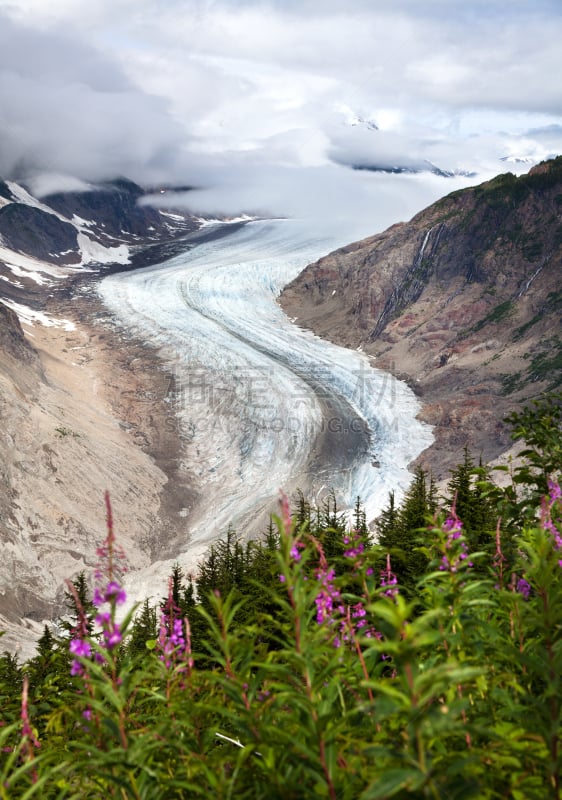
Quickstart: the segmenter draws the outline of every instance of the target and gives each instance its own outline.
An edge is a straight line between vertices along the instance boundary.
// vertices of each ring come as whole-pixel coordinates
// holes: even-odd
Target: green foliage
[[[534,400],[520,412],[515,412],[508,416],[507,420],[512,427],[514,440],[524,442],[526,446],[519,455],[525,460],[515,471],[513,478],[514,486],[520,490],[514,495],[517,502],[511,513],[532,515],[539,498],[547,493],[549,477],[558,478],[562,465],[562,393],[552,393]]]
[[[420,548],[424,544],[426,528],[437,508],[436,494],[434,482],[422,468],[418,467],[413,481],[399,509],[395,507],[394,492],[389,495],[389,505],[383,512],[377,526],[378,542],[384,551],[390,553],[394,572],[397,576],[400,585],[410,596],[416,592],[417,583],[426,571],[428,562],[426,557]]]
[[[497,305],[484,317],[476,323],[470,328],[470,332],[474,333],[479,331],[488,324],[501,322],[513,313],[513,302],[508,300]]]
[[[537,402],[511,418],[515,436],[527,442],[526,459],[505,491],[492,485],[484,467],[475,465],[468,451],[451,476],[444,510],[439,511],[432,480],[420,469],[399,507],[393,495],[377,526],[381,543],[373,544],[358,502],[349,530],[333,502],[312,510],[300,495],[292,524],[286,506],[260,541],[243,544],[232,530],[209,550],[195,582],[175,566],[160,610],[145,604],[116,623],[115,608],[122,601],[110,551],[108,583],[96,584],[97,625],[87,633],[89,595],[84,575],[75,580],[72,677],[67,644],[45,629],[35,658],[22,667],[12,655],[0,658],[0,798],[156,799],[205,798],[373,800],[391,798],[559,800],[562,793],[562,493],[559,487],[562,403],[557,395]],[[114,547],[111,527],[104,553]]]

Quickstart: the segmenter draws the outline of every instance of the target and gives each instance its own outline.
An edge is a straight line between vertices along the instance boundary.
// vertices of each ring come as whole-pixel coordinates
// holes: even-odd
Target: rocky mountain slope
[[[0,537],[2,560],[0,567],[0,631],[5,631],[0,648],[31,655],[44,621],[60,615],[65,579],[93,566],[96,546],[105,538],[103,494],[110,489],[122,543],[132,567],[144,566],[158,558],[190,489],[176,470],[177,438],[167,429],[169,376],[163,373],[157,357],[130,339],[126,341],[107,324],[107,314],[82,280],[80,291],[69,292],[73,281],[110,269],[131,267],[159,260],[172,248],[184,246],[183,239],[201,223],[186,215],[137,204],[144,191],[129,182],[119,181],[85,190],[36,198],[29,188],[13,182],[0,183]]]
[[[42,195],[32,194],[33,185],[0,180],[0,298],[14,302],[24,302],[34,308],[43,310],[47,294],[45,288],[67,283],[69,277],[85,271],[143,266],[164,259],[170,249],[180,245],[185,236],[198,228],[202,221],[189,215],[154,207],[142,202],[151,196],[134,183],[121,179],[98,185],[91,185],[83,189]],[[173,191],[159,190],[165,196],[173,196]]]
[[[374,365],[390,371],[411,383],[424,404],[421,418],[435,426],[436,444],[420,458],[439,478],[447,476],[448,468],[456,462],[464,443],[486,460],[495,458],[511,443],[503,419],[510,410],[539,393],[560,387],[562,380],[562,157],[540,164],[519,179],[509,173],[476,187],[453,193],[415,216],[411,221],[394,225],[383,233],[345,247],[309,266],[283,293],[279,301],[289,315],[322,336],[349,347],[360,347],[372,357]]]

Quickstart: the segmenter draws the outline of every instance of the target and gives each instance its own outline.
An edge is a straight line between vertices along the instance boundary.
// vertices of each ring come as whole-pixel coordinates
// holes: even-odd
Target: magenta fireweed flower
[[[540,516],[543,529],[547,530],[552,534],[555,549],[558,551],[562,550],[562,537],[561,533],[562,527],[562,490],[559,484],[551,480],[548,480],[549,495],[542,498],[541,505]],[[559,564],[562,568],[562,559],[560,559]]]
[[[115,581],[111,580],[104,589],[98,586],[95,588],[93,598],[93,603],[97,608],[107,602],[121,605],[125,603],[127,598],[125,590]]]
[[[103,590],[97,586],[94,595],[94,603],[97,607],[106,603],[109,604],[109,610],[98,612],[95,618],[95,623],[101,630],[102,639],[100,643],[102,647],[109,651],[113,649],[121,643],[123,638],[119,623],[115,619],[116,606],[126,601],[126,593],[116,581],[110,580],[107,585]]]
[[[328,569],[327,564],[323,564],[316,572],[316,578],[321,588],[315,599],[317,611],[316,618],[318,624],[333,624],[334,620],[334,601],[339,600],[340,594],[334,583],[335,577],[335,570],[332,568]]]
[[[107,536],[104,542],[96,551],[100,561],[95,573],[96,583],[93,596],[93,604],[98,608],[106,604],[110,607],[107,611],[98,611],[95,621],[101,630],[101,646],[110,652],[122,642],[123,636],[120,626],[116,619],[116,608],[126,602],[127,595],[117,578],[118,574],[122,574],[127,570],[124,565],[125,557],[124,551],[116,545],[111,504],[108,491],[105,495],[106,508]],[[100,654],[96,653],[96,660],[100,660]]]
[[[159,658],[165,665],[168,670],[179,662],[184,662],[185,664],[180,671],[184,672],[193,666],[193,660],[191,656],[191,648],[190,627],[187,619],[183,620],[180,616],[181,611],[174,602],[172,591],[174,586],[170,577],[168,597],[165,605],[161,612],[159,634],[157,641],[157,648],[160,652]]]
[[[316,610],[316,620],[319,625],[325,625],[337,631],[333,643],[335,647],[339,647],[343,644],[352,642],[354,636],[361,635],[368,637],[376,635],[374,629],[368,626],[366,609],[361,601],[348,608],[341,600],[341,594],[335,583],[336,576],[333,568],[329,567],[323,552],[320,550],[320,566],[316,572],[316,579],[320,586],[320,590],[315,598]]]
[[[524,578],[520,578],[516,585],[516,591],[521,594],[526,601],[529,597],[531,592],[531,586],[529,582]]]
[[[363,535],[360,531],[354,529],[351,533],[344,536],[343,543],[347,546],[343,556],[353,562],[353,575],[358,575],[362,574],[365,578],[373,575],[373,571],[372,567],[366,567],[366,546]]]
[[[395,597],[399,592],[397,584],[398,582],[396,575],[392,572],[391,565],[390,554],[387,553],[386,565],[385,569],[381,571],[380,581],[381,583],[381,587],[385,588],[384,595],[390,597]]]
[[[463,536],[462,529],[463,523],[458,517],[454,505],[451,510],[451,514],[442,525],[442,529],[448,536],[445,545],[445,551],[440,559],[439,570],[456,573],[465,561],[467,566],[472,567],[473,563],[468,560],[468,546]]]
[[[69,652],[73,655],[79,658],[88,658],[91,654],[91,646],[88,639],[89,635],[89,623],[86,614],[75,587],[71,581],[67,580],[66,584],[74,599],[78,616],[77,624],[71,631],[71,638],[69,644]],[[70,673],[72,677],[84,675],[85,671],[80,661],[75,658],[71,661]]]
[[[374,629],[367,625],[367,612],[361,601],[349,608],[342,600],[341,593],[337,586],[335,569],[329,565],[320,542],[308,534],[308,540],[317,550],[319,557],[319,565],[312,578],[319,589],[314,597],[317,624],[325,627],[334,633],[333,644],[338,647],[345,643],[354,643],[354,637],[358,635],[369,637],[377,635]],[[357,530],[344,537],[343,542],[348,546],[343,555],[353,561],[353,574],[357,575],[361,569],[368,576],[373,574],[372,568],[364,569],[364,558],[365,544]],[[302,551],[306,546],[304,542],[296,539],[291,543],[290,556],[293,562],[298,563],[302,557]],[[287,576],[282,573],[279,577],[280,582],[287,583]],[[310,576],[302,575],[302,580],[307,581]],[[287,591],[291,592],[290,585]]]
[[[107,536],[101,546],[96,549],[96,554],[100,560],[95,571],[95,579],[96,583],[93,594],[92,603],[98,609],[107,604],[108,610],[99,610],[95,618],[95,622],[101,633],[100,646],[108,652],[117,647],[123,640],[123,635],[119,624],[116,620],[116,607],[126,602],[126,593],[117,579],[117,575],[127,571],[122,563],[126,557],[123,550],[116,545],[111,504],[108,491],[105,495],[106,510]],[[72,632],[72,638],[69,644],[70,653],[76,657],[71,664],[71,676],[85,676],[86,671],[83,663],[78,660],[92,658],[96,662],[102,664],[106,663],[106,659],[102,653],[93,650],[89,640],[88,620],[72,583],[66,582],[74,597],[79,616],[78,624]]]
[[[90,643],[86,640],[78,639],[71,639],[69,646],[69,650],[71,654],[81,657],[86,658],[91,656],[91,647]]]
[[[355,530],[352,537],[346,535],[343,540],[345,545],[351,545],[348,549],[344,551],[344,557],[351,559],[355,559],[362,555],[365,549],[365,545],[363,541],[360,540],[360,534]]]
[[[300,550],[304,549],[304,544],[300,541],[296,540],[291,547],[290,551],[290,555],[292,559],[296,562],[300,561],[301,557],[301,553]]]

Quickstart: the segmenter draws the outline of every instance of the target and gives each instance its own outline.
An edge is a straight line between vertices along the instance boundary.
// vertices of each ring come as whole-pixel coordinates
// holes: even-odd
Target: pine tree
[[[463,530],[470,548],[474,552],[493,549],[495,545],[496,510],[482,486],[482,479],[486,474],[481,461],[476,468],[467,446],[464,447],[463,460],[452,472],[452,477],[448,484],[448,500],[450,507],[454,505],[456,513],[463,523]]]
[[[23,674],[22,667],[19,665],[17,656],[5,651],[0,658],[0,707],[1,711],[0,718],[3,724],[9,724],[18,721],[20,714],[20,705],[21,691],[23,680]]]
[[[88,634],[91,635],[93,630],[93,619],[95,615],[95,608],[92,602],[85,572],[82,570],[72,582],[76,595],[69,591],[65,592],[65,604],[69,611],[69,619],[64,620],[61,624],[62,629],[70,633],[77,627],[82,613],[86,616]]]
[[[345,549],[344,538],[347,531],[347,522],[344,514],[338,510],[335,492],[332,488],[322,505],[318,518],[318,522],[314,531],[314,535],[318,538],[323,548],[326,558],[330,561],[336,562],[342,558]]]
[[[393,568],[401,587],[410,595],[414,594],[416,584],[426,571],[428,564],[428,558],[416,549],[424,544],[420,537],[429,519],[434,515],[437,503],[435,483],[423,468],[417,467],[413,481],[398,511],[394,507],[394,494],[390,492],[390,505],[383,513],[378,526],[378,544],[391,555]]]
[[[395,502],[395,493],[393,490],[389,492],[389,501],[388,505],[382,512],[376,522],[376,526],[377,540],[380,545],[388,548],[393,541],[393,537],[396,531],[396,527],[398,523],[398,509]]]
[[[366,514],[359,496],[357,496],[353,516],[353,529],[357,534],[361,536],[365,544],[372,544],[370,531],[367,525]]]
[[[37,651],[35,656],[28,662],[27,669],[29,679],[30,691],[34,693],[37,689],[45,680],[50,673],[54,672],[57,655],[56,641],[48,625],[45,625],[43,632],[37,643]]]
[[[158,632],[158,623],[156,609],[150,605],[149,600],[145,598],[140,614],[137,615],[133,623],[130,638],[128,642],[128,651],[131,656],[142,656],[147,654],[146,642],[157,638]]]
[[[293,518],[295,525],[296,531],[305,530],[312,530],[312,511],[310,503],[306,501],[303,492],[298,488],[297,493],[296,508],[294,511]],[[270,519],[270,525],[272,525],[272,521]]]

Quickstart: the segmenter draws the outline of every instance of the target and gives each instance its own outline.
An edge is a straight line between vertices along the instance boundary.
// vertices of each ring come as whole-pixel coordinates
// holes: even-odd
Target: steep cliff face
[[[1,303],[0,304],[0,354],[11,361],[15,365],[19,365],[30,364],[35,366],[38,361],[37,353],[26,339],[19,320],[16,313]]]
[[[444,474],[465,442],[489,459],[498,455],[510,442],[503,420],[506,413],[524,400],[562,383],[561,323],[562,307],[562,157],[538,166],[519,179],[509,173],[476,187],[451,194],[414,217],[409,223],[400,223],[382,233],[335,252],[308,267],[282,294],[281,305],[301,324],[312,328],[316,333],[351,347],[360,346],[375,359],[372,363],[410,381],[425,403],[422,416],[436,427],[437,444],[422,457],[438,474]]]

